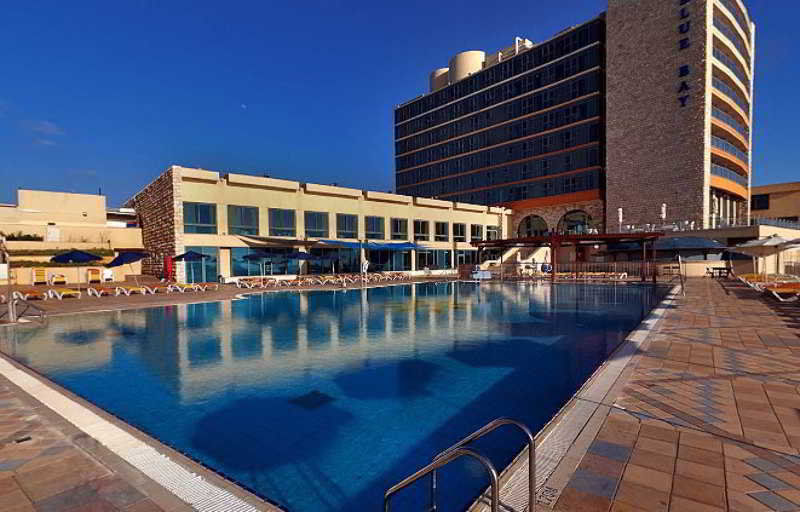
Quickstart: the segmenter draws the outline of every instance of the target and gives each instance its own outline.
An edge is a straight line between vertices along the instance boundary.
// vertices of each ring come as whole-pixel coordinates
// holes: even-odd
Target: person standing
[[[366,282],[366,276],[369,266],[370,262],[368,261],[365,257],[361,264],[361,266],[362,282]]]

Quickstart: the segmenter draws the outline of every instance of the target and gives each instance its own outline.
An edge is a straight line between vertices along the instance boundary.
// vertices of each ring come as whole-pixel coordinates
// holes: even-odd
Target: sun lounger
[[[48,284],[47,272],[45,268],[31,268],[31,284],[35,285],[44,284]]]
[[[151,285],[153,286],[143,285],[150,294],[165,293],[171,293],[170,285],[164,284]]]
[[[88,295],[97,297],[110,296],[115,296],[119,294],[119,293],[116,287],[89,287],[87,290]]]
[[[189,291],[197,291],[200,289],[194,284],[172,283],[168,286],[171,291],[176,291],[182,293]]]
[[[49,283],[51,286],[54,285],[66,285],[67,281],[66,280],[66,276],[62,274],[55,273],[51,273],[49,277]]]
[[[219,288],[219,283],[213,282],[207,282],[203,283],[194,283],[194,285],[198,291],[218,290]]]
[[[57,298],[58,300],[62,300],[66,297],[71,297],[80,299],[82,297],[82,293],[80,290],[68,288],[53,288],[48,291],[50,298]]]
[[[16,299],[25,300],[35,299],[42,300],[47,300],[48,296],[47,292],[42,290],[34,289],[23,289],[21,290],[17,290],[12,292],[12,298]]]
[[[250,277],[246,278],[242,277],[244,278],[239,278],[236,282],[237,287],[250,289],[263,286],[261,278]]]
[[[100,269],[93,268],[89,268],[86,272],[87,278],[87,283],[100,283],[102,279],[101,273]]]
[[[147,289],[143,286],[120,285],[116,287],[117,295],[123,294],[127,296],[134,294],[139,294],[144,295],[148,293]]]
[[[800,286],[791,286],[787,284],[782,285],[770,286],[765,288],[765,292],[771,295],[778,300],[782,302],[795,302],[800,300]]]

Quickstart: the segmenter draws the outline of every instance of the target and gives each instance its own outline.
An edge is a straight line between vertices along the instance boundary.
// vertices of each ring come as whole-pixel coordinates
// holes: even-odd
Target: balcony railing
[[[651,232],[655,231],[666,232],[704,230],[703,226],[692,221],[686,220],[668,220],[662,223],[646,224],[635,224],[623,225],[619,227],[615,225],[609,228],[608,233],[618,232],[623,233]],[[794,229],[800,229],[800,222],[771,218],[751,218],[749,221],[745,218],[736,218],[735,220],[715,215],[709,216],[710,223],[719,228],[726,227],[738,227],[759,226],[761,225]]]
[[[748,179],[740,174],[726,167],[716,164],[712,163],[711,168],[711,174],[733,181],[742,186],[746,188],[748,187]]]
[[[711,142],[713,146],[735,156],[739,159],[746,164],[749,164],[749,159],[748,154],[742,151],[737,147],[726,140],[716,136],[712,136],[712,140]]]
[[[742,41],[740,35],[726,22],[714,16],[713,25],[720,31],[734,44],[741,54],[749,67],[750,65],[750,60],[749,51]]]
[[[733,88],[723,81],[717,78],[713,78],[713,86],[717,89],[725,94],[740,107],[742,108],[747,115],[749,115],[749,106],[746,100]]]
[[[716,107],[712,107],[712,116],[722,121],[732,127],[746,139],[749,141],[749,131],[746,127],[733,117],[722,110]]]
[[[739,8],[733,0],[720,0],[721,4],[725,6],[738,22],[740,26],[747,36],[749,41],[750,37],[750,29],[749,25],[747,21],[742,13]]]
[[[713,48],[713,55],[734,73],[744,84],[748,91],[750,90],[750,82],[745,72],[742,70],[741,65],[717,48]]]

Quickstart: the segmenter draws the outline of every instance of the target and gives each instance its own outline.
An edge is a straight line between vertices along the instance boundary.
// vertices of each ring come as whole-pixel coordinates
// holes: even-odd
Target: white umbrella
[[[785,245],[787,244],[787,240],[777,235],[773,235],[766,238],[749,241],[734,247],[730,250],[744,254],[749,255],[755,258],[757,257],[761,258],[778,254],[785,249]],[[764,274],[766,277],[766,265],[764,265]]]

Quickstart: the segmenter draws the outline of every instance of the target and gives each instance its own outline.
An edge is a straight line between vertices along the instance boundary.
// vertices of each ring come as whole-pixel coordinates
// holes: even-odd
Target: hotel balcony
[[[711,135],[711,149],[712,159],[715,158],[723,163],[727,167],[735,170],[740,174],[745,175],[749,175],[749,157],[747,152],[738,147],[733,143],[728,140],[713,134]]]

